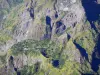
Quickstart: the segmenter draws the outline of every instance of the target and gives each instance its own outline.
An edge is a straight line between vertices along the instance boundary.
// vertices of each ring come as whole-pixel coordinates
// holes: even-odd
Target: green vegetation
[[[36,54],[34,53],[38,54],[43,50],[41,49],[45,49],[45,53],[46,53],[48,57],[56,58],[54,59],[58,58],[58,55],[60,52],[59,48],[60,50],[59,46],[58,46],[53,42],[49,40],[38,41],[34,40],[26,40],[22,42],[20,42],[16,44],[11,48],[12,50],[12,54],[16,55],[21,54],[23,53],[27,55],[27,54],[32,53]]]
[[[63,44],[57,43],[59,42],[54,42],[49,39],[47,39],[39,41],[30,39],[19,42],[18,43],[13,45],[7,54],[7,55],[0,56],[0,67],[2,67],[2,64],[6,64],[6,59],[9,59],[9,56],[14,56],[15,59],[13,61],[17,62],[16,61],[16,59],[21,58],[23,60],[17,60],[24,63],[20,69],[18,67],[18,71],[22,74],[20,75],[45,75],[43,74],[50,75],[81,75],[80,72],[84,73],[85,74],[89,73],[88,74],[92,73],[91,67],[89,63],[86,61],[83,62],[85,63],[80,64],[80,60],[81,56],[80,53],[76,47],[73,42],[74,41],[78,44],[83,48],[85,49],[87,53],[91,56],[93,49],[95,45],[95,41],[94,40],[96,36],[96,32],[93,30],[88,28],[90,26],[88,21],[86,21],[86,23],[88,27],[85,29],[85,27],[82,28],[82,25],[75,25],[77,26],[73,28],[69,27],[66,29],[66,33],[71,34],[71,32],[73,37],[65,43]],[[19,5],[25,0],[8,0],[10,7],[10,8],[3,9],[0,11],[0,19],[4,16],[1,16],[7,14],[7,17],[4,19],[3,28],[0,32],[0,44],[6,44],[7,41],[12,39],[12,34],[16,27],[16,25],[20,25],[20,23],[22,23],[20,19],[22,15],[20,15],[20,13],[23,14],[23,11],[26,10],[25,7],[26,4],[23,4]],[[45,1],[46,0],[39,0],[41,1],[36,0],[37,2],[36,1],[37,6],[33,9],[37,12],[33,12],[35,13],[35,18],[32,25],[39,25],[43,24],[44,26],[44,28],[43,25],[40,29],[42,29],[42,27],[45,29],[45,13],[47,8],[51,8],[50,11],[53,15],[54,14],[54,10],[52,13],[52,11],[54,8],[54,0],[48,0],[46,4]],[[55,22],[61,20],[66,14],[65,12],[61,12],[61,16],[60,17],[53,21]],[[60,35],[57,35],[53,34],[58,38],[58,40]],[[37,28],[39,27],[37,26],[32,26]],[[78,32],[82,29],[84,30],[80,32]],[[48,26],[48,32],[50,29],[49,28]],[[22,62],[25,60],[27,62]],[[55,63],[57,64],[55,67]],[[27,8],[29,7],[30,8],[28,5]],[[17,7],[14,7],[15,6]],[[51,17],[51,14],[50,15]],[[29,15],[28,16],[29,18]]]
[[[75,40],[78,44],[86,50],[87,50],[88,54],[92,54],[93,49],[95,45],[94,38],[94,37],[91,31],[87,30],[88,31],[85,31],[80,34],[79,34]]]
[[[38,62],[36,63],[32,66],[27,66],[27,65],[22,68],[24,69],[20,70],[21,74],[22,75],[42,75],[39,73],[42,73],[42,70],[40,70],[40,66],[41,64],[42,63]],[[44,73],[43,72],[43,74],[44,74]]]
[[[35,47],[37,47],[37,42],[39,41],[28,40],[26,41],[20,42],[16,44],[12,47],[12,54],[14,55],[23,54],[23,53],[27,55],[30,53],[32,53],[36,55],[40,54],[39,53],[39,49]]]
[[[18,5],[24,1],[22,0],[7,0],[9,1],[4,0],[0,0],[0,20],[3,19],[3,16],[8,14],[12,8]],[[5,4],[7,5],[4,5]]]
[[[0,56],[0,68],[4,66],[6,63],[6,54],[2,56]]]
[[[84,74],[93,74],[93,71],[92,70],[89,62],[85,61],[81,66],[81,70],[80,71]]]
[[[71,27],[68,27],[66,30],[67,33],[69,33],[71,29]]]
[[[7,42],[7,41],[12,39],[12,35],[8,33],[12,33],[13,30],[15,25],[17,25],[18,21],[18,9],[20,8],[21,10],[21,7],[20,6],[16,8],[17,7],[13,8],[12,7],[16,6],[24,1],[22,0],[8,0],[7,3],[8,1],[8,5],[6,5],[5,4],[5,7],[1,8],[0,9],[0,23],[4,24],[3,25],[0,31],[0,43],[3,44]],[[6,3],[5,0],[4,3]],[[9,7],[9,4],[11,6]],[[6,6],[7,6],[8,6],[7,8]],[[2,3],[2,0],[1,1]],[[4,15],[5,15],[5,16],[4,17]],[[3,20],[3,18],[4,18],[4,19]]]
[[[11,39],[12,37],[6,33],[2,31],[0,31],[0,43],[3,44],[7,41]]]
[[[66,53],[65,55],[65,51],[63,47],[64,46],[62,46],[51,41],[47,39],[47,40],[38,41],[32,40],[26,40],[22,42],[20,42],[14,45],[11,49],[11,53],[10,55],[18,56],[19,55],[24,53],[27,56],[31,55],[33,59],[35,58],[43,60],[40,64],[40,61],[39,64],[42,66],[37,65],[38,63],[32,65],[33,64],[29,65],[29,64],[25,66],[20,70],[18,71],[20,71],[22,75],[24,74],[25,75],[29,74],[40,75],[44,75],[46,72],[48,75],[52,75],[56,74],[59,75],[66,74],[70,75],[71,74],[77,74],[75,75],[81,74],[78,71],[79,67],[80,67],[79,63],[78,63],[74,61],[74,62],[70,60],[72,58],[71,56],[69,60],[69,58],[68,57]],[[59,62],[58,67],[53,66],[53,63],[51,63],[55,60],[58,60]],[[45,55],[41,55],[41,53],[44,48],[45,52],[45,53],[48,57],[49,58],[45,57]],[[72,44],[71,41],[69,45]]]
[[[65,74],[70,75],[80,75],[79,71],[78,73],[79,67],[78,65],[80,64],[74,62],[66,61],[66,64],[62,67],[64,68],[58,69],[60,68],[55,68],[50,64],[48,64],[48,66],[45,64],[44,67],[45,65],[47,69],[41,68],[39,67],[41,66],[37,65],[38,63],[35,64],[31,66],[25,66],[21,69],[23,70],[18,70],[20,71],[22,75],[30,75],[28,74],[33,75],[42,75],[46,74],[51,75],[63,75],[61,74],[67,75]],[[48,62],[44,62],[46,63],[47,63]]]
[[[15,26],[19,24],[20,22],[19,18],[20,19],[19,13],[23,11],[24,8],[23,5],[24,4],[17,6],[14,8],[10,10],[10,12],[7,17],[4,21],[4,26],[5,30],[7,30],[11,32],[13,32]]]
[[[45,17],[43,15],[40,19],[42,24],[45,25],[46,21],[45,23]]]
[[[0,21],[3,19],[4,15],[8,14],[9,10],[7,9],[1,9],[0,12]]]
[[[16,6],[17,5],[23,2],[23,0],[9,0],[7,1],[10,7]]]

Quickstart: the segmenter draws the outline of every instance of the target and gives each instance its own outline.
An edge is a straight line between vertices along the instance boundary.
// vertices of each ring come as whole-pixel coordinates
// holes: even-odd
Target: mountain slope
[[[93,0],[89,1],[90,0],[1,0],[0,3],[0,55],[0,75],[52,75],[78,75],[95,74],[99,74],[99,60],[100,62],[99,53],[99,34],[100,30],[99,29],[100,19],[100,15],[99,7],[100,9],[99,0],[97,2]],[[92,4],[93,8],[89,6],[91,6]],[[96,60],[97,62],[94,61]]]

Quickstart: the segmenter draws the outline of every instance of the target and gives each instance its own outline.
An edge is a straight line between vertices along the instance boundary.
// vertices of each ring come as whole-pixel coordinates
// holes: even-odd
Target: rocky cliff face
[[[99,0],[97,1],[91,0],[1,0],[0,3],[0,55],[0,75],[52,75],[74,75],[99,74],[99,66],[100,62],[99,55],[99,35],[100,31],[99,27],[100,21],[100,10]]]

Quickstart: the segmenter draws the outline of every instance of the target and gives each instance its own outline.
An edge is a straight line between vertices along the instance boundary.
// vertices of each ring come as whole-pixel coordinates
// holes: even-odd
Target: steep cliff
[[[99,43],[100,37],[99,35],[100,31],[99,27],[100,21],[100,10],[99,0],[69,0],[1,0],[0,3],[0,55],[0,75],[76,75],[99,74],[100,55],[99,48]]]

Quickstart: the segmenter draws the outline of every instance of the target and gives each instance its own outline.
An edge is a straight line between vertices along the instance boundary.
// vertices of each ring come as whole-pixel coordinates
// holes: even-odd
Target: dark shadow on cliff
[[[98,34],[98,31],[94,23],[96,21],[99,19],[100,9],[100,4],[97,4],[97,0],[82,0],[82,4],[85,10],[86,14],[86,16],[91,25],[91,29],[92,27]],[[98,52],[98,55],[100,55],[100,35],[99,35],[97,43],[94,49],[94,51],[92,55],[92,59],[91,66],[92,70],[96,72],[98,71],[100,62],[100,59],[96,57]]]
[[[92,55],[92,60],[91,67],[93,70],[93,71],[97,72],[99,68],[100,62],[100,34],[99,34],[97,43],[95,47],[95,49]]]
[[[50,16],[46,16],[46,34],[44,36],[45,39],[50,39],[51,38],[52,28],[51,22],[52,18],[51,20]]]
[[[78,48],[83,58],[84,56],[86,60],[89,61],[88,56],[88,54],[87,54],[85,49],[80,46],[80,45],[75,42],[74,43],[76,47],[77,48]]]
[[[97,0],[82,0],[82,4],[85,10],[86,14],[86,16],[91,25],[91,29],[92,28],[97,32],[98,32],[96,27],[94,23],[94,21],[98,20],[99,19],[100,9],[100,4],[97,4]]]

